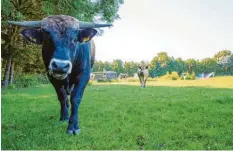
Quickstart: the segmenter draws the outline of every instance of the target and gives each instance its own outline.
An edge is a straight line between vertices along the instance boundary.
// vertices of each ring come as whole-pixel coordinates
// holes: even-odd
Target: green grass
[[[51,149],[69,150],[86,149],[132,149],[136,150],[141,149],[163,150],[170,149],[212,149],[233,149],[233,88],[217,88],[209,87],[211,82],[205,86],[186,86],[179,87],[167,86],[149,86],[144,89],[136,85],[111,84],[93,85],[87,87],[81,104],[79,109],[80,119],[81,134],[77,136],[70,136],[66,135],[66,123],[60,124],[58,123],[60,109],[58,101],[52,86],[46,85],[42,87],[36,88],[9,90],[3,90],[2,95],[2,149],[9,149],[13,150],[18,149],[24,150]],[[170,80],[171,85],[175,82]]]

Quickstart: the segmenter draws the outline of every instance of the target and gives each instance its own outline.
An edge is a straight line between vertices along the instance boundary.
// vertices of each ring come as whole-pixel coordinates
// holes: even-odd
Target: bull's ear
[[[79,39],[78,37],[79,42],[87,42],[91,40],[97,33],[97,30],[90,28],[85,28],[87,29],[80,30],[79,35]]]
[[[30,42],[37,44],[42,44],[42,31],[38,29],[31,28],[27,28],[23,30],[22,30],[20,34],[24,39]]]

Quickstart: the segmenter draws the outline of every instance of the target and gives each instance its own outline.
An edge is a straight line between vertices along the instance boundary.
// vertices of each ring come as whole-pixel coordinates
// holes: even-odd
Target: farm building
[[[212,73],[203,73],[198,76],[198,78],[206,79],[207,78],[215,77],[215,72],[210,72]]]
[[[102,72],[95,72],[91,73],[91,80],[108,80],[117,79],[117,73],[113,71],[106,71]]]
[[[105,71],[103,72],[107,79],[112,80],[113,79],[117,79],[117,73],[113,71]]]

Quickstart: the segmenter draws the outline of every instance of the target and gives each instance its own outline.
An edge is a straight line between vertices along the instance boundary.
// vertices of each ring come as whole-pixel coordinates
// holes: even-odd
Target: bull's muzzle
[[[72,65],[70,61],[68,60],[53,59],[50,61],[49,70],[49,74],[55,78],[55,79],[62,80],[66,78],[68,74],[70,74],[71,73]]]

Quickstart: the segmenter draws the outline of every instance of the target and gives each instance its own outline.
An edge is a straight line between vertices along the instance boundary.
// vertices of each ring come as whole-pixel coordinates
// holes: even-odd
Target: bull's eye
[[[78,41],[77,37],[76,37],[72,39],[72,42],[75,43]]]
[[[45,31],[43,33],[43,38],[45,42],[50,42],[52,38],[51,37],[49,33]]]
[[[66,35],[65,34],[62,30],[60,33],[61,38],[62,38]]]

